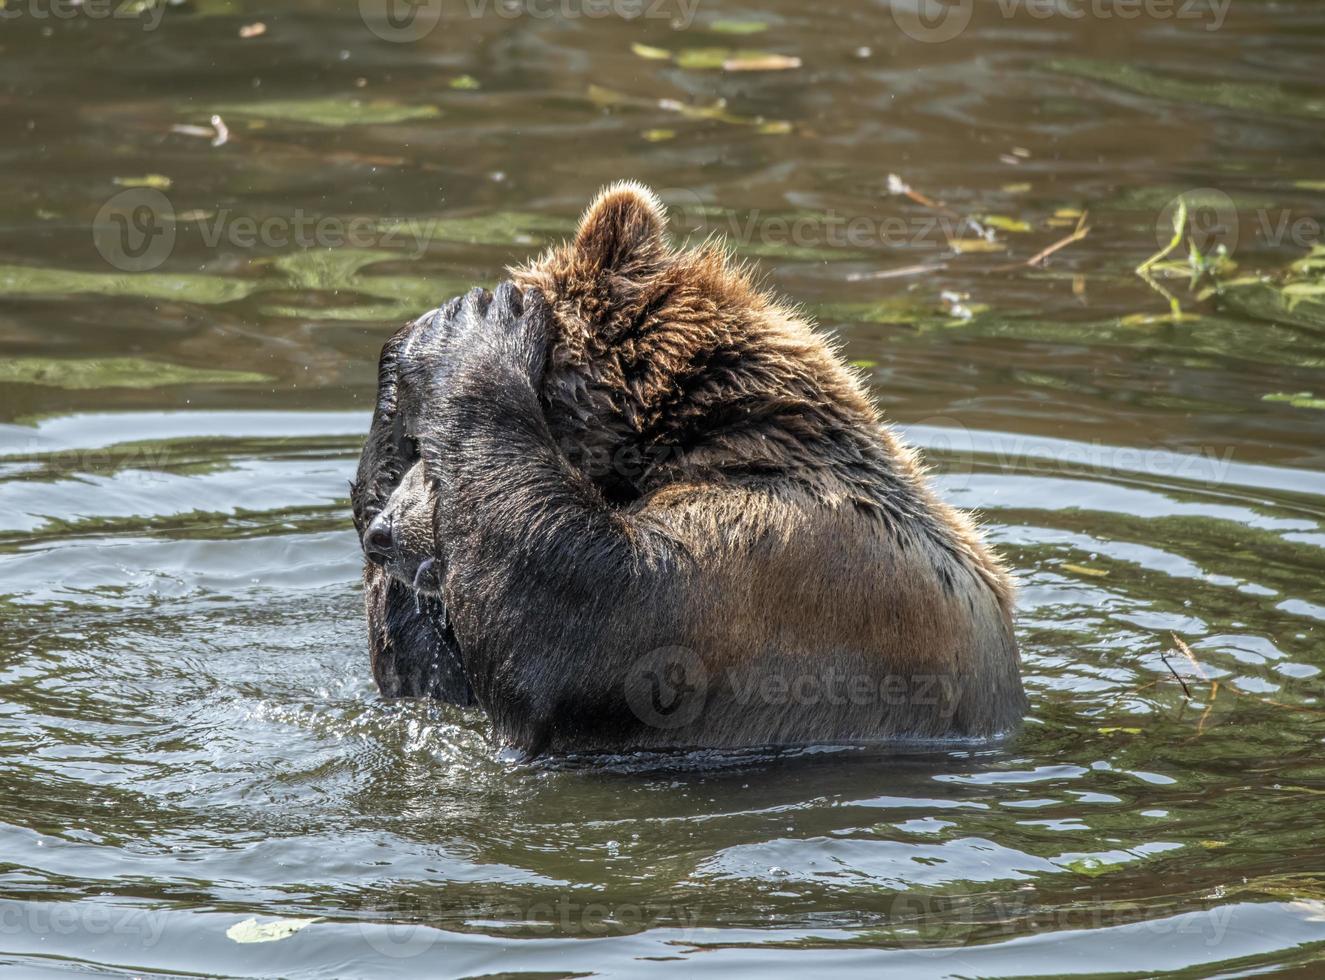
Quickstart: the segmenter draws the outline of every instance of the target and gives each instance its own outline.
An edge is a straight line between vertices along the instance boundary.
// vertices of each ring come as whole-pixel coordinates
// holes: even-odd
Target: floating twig
[[[1207,719],[1211,712],[1219,691],[1219,682],[1216,680],[1211,683],[1211,691],[1208,703],[1198,722],[1197,731],[1198,737],[1202,734]]]
[[[1165,656],[1161,649],[1160,654],[1161,660],[1181,686],[1185,696],[1189,701],[1191,698],[1191,692],[1185,680],[1176,671]]]
[[[1075,230],[1070,234],[1040,251],[1025,262],[1025,266],[1035,266],[1051,255],[1077,241],[1084,239],[1089,233],[1090,229],[1085,223],[1088,212],[1083,212],[1079,218]]]
[[[897,174],[891,172],[887,177],[887,186],[890,194],[903,196],[925,207],[942,212],[946,215],[956,218],[960,216],[941,202],[932,199],[920,192],[915,190]]]
[[[1204,669],[1199,662],[1186,642],[1179,637],[1176,633],[1170,631],[1170,636],[1174,644],[1190,663],[1197,676],[1203,681],[1209,680]]]
[[[886,279],[902,277],[945,269],[948,265],[947,261],[938,263],[928,264],[923,263],[891,269],[849,274],[845,277],[848,281],[860,281]]]

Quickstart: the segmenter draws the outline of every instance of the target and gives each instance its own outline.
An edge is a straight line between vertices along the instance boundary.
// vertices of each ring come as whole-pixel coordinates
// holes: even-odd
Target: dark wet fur
[[[856,377],[802,319],[761,292],[718,251],[672,252],[664,243],[661,214],[647,192],[624,186],[607,191],[587,213],[575,242],[546,254],[492,294],[477,289],[406,327],[384,349],[382,393],[355,490],[356,524],[379,509],[417,451],[435,499],[435,541],[445,603],[415,602],[406,583],[368,594],[375,672],[386,695],[456,693],[459,675],[437,680],[438,660],[421,654],[441,635],[461,653],[468,694],[490,715],[496,739],[528,758],[547,753],[658,751],[860,741],[994,739],[1015,728],[1025,707],[1012,631],[1012,582],[968,520],[934,497],[915,458],[882,423]],[[749,693],[750,683],[810,675],[830,666],[873,683],[899,677],[907,686],[900,701],[784,703]],[[685,716],[653,717],[637,686],[671,670],[674,648],[699,665]],[[636,470],[593,471],[589,450],[650,460]],[[937,679],[940,697],[918,695],[920,682]]]

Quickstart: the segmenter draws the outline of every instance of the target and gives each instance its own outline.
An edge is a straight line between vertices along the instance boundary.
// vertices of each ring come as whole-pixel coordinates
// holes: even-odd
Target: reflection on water
[[[0,35],[5,179],[0,200],[0,962],[28,975],[65,970],[300,976],[842,971],[931,977],[1305,968],[1325,951],[1321,668],[1325,666],[1325,321],[1319,65],[1325,14],[1308,2],[1187,5],[1190,16],[1109,16],[1107,4],[1080,18],[976,0],[962,29],[940,40],[900,4],[659,7],[667,17],[506,16],[493,7],[429,7],[405,40],[351,6],[313,3],[287,9],[198,1],[129,17],[46,17],[24,5]],[[1021,579],[1019,630],[1033,712],[1020,739],[997,750],[900,757],[858,752],[741,760],[720,769],[515,767],[493,756],[478,716],[440,705],[382,703],[368,676],[346,487],[372,398],[376,348],[397,322],[564,235],[597,186],[627,175],[661,189],[682,235],[721,233],[841,339],[890,415],[931,455],[944,496],[979,512]],[[1171,238],[1174,198],[1200,201],[1199,220],[1157,281],[1182,310],[1133,271]],[[247,917],[318,919],[282,942],[240,945],[225,932]],[[1081,226],[1090,230],[1039,265],[1025,262]]]

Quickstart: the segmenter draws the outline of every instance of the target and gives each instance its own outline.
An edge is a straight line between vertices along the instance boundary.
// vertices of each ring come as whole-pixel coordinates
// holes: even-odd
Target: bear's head
[[[574,237],[508,272],[521,290],[539,289],[553,312],[553,336],[540,395],[549,429],[567,461],[591,480],[609,503],[622,507],[677,478],[678,467],[704,479],[721,470],[797,472],[813,493],[841,483],[831,471],[842,458],[854,464],[869,446],[844,445],[841,432],[879,429],[878,414],[859,382],[803,317],[754,284],[749,271],[714,241],[679,249],[669,244],[665,211],[650,189],[627,180],[604,189],[584,213]],[[360,471],[360,486],[379,486],[378,523],[402,531],[391,538],[400,552],[381,563],[408,586],[433,549],[423,521],[430,508],[427,481],[402,478],[414,461],[407,455],[398,472],[382,474],[371,435]],[[863,506],[876,505],[874,485],[862,485],[858,492]],[[394,398],[393,379],[382,375],[378,399]],[[392,345],[408,344],[408,325],[383,351],[384,366]],[[908,452],[898,446],[890,459],[909,469]],[[365,522],[359,531],[368,552]],[[436,578],[425,570],[423,583]]]

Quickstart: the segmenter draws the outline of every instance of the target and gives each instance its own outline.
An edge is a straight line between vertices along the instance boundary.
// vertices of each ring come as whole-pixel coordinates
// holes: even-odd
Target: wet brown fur
[[[435,548],[448,565],[442,592],[473,693],[492,718],[497,737],[530,753],[680,747],[725,747],[871,739],[987,738],[1014,729],[1025,707],[1012,628],[1013,584],[968,519],[935,497],[914,454],[884,425],[857,377],[801,315],[770,297],[717,246],[675,251],[666,242],[663,212],[649,191],[628,182],[608,188],[585,213],[576,239],[511,272],[521,291],[547,297],[547,346],[535,395],[524,396],[518,369],[468,370],[420,416],[424,464],[439,489]],[[699,709],[684,725],[648,716],[631,696],[659,648],[687,650]],[[803,696],[791,690],[799,681],[828,674],[849,678],[869,697]],[[376,663],[391,634],[376,591],[369,594]],[[360,486],[395,482],[366,465]]]

